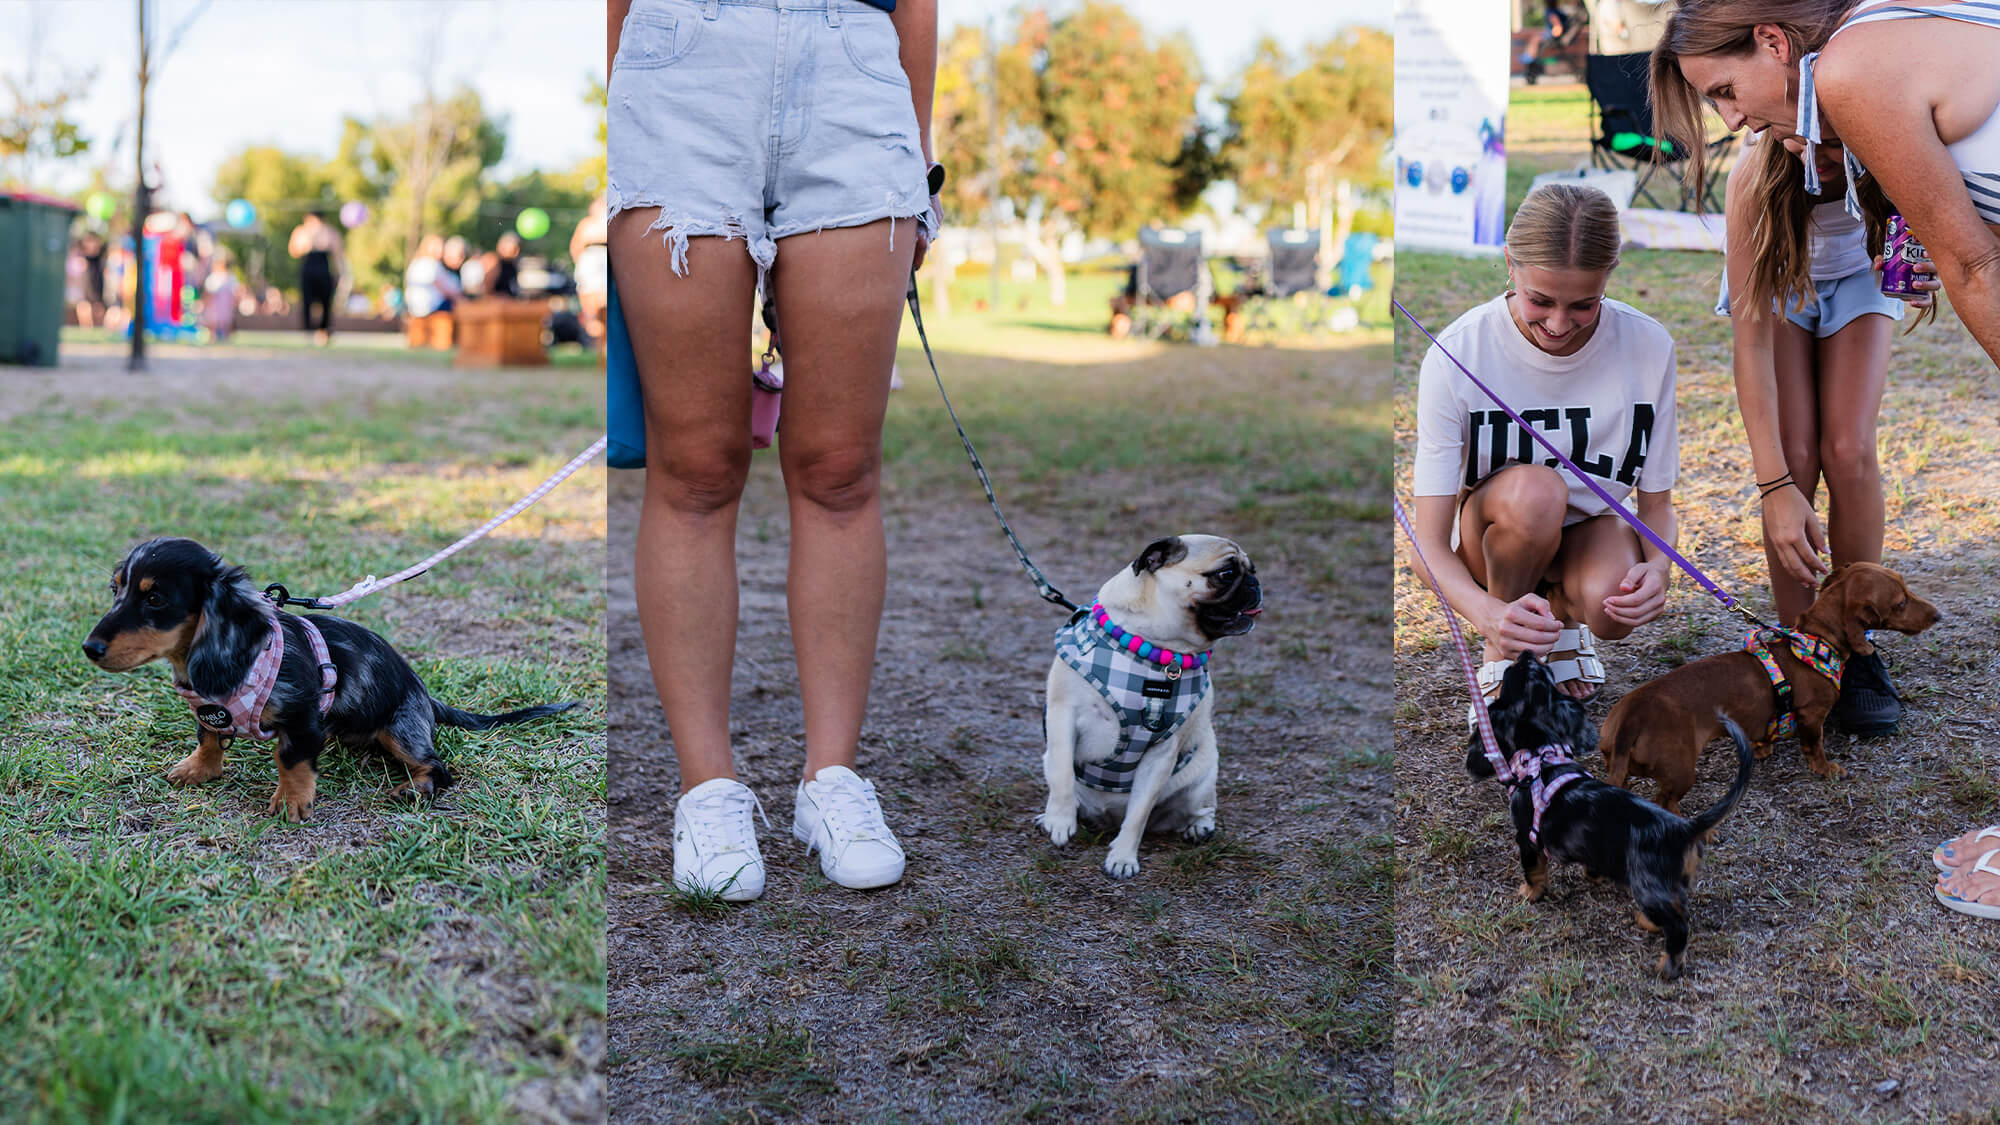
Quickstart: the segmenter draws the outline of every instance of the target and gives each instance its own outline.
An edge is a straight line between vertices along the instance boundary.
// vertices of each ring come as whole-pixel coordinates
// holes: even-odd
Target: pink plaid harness
[[[261,740],[275,739],[276,733],[262,729],[261,717],[277,679],[285,648],[282,625],[273,609],[270,635],[242,683],[219,700],[203,696],[178,681],[173,686],[186,700],[202,728],[221,734]],[[311,619],[301,616],[295,618],[305,631],[322,679],[319,710],[323,716],[329,710],[334,697],[337,674],[322,635]]]
[[[1542,817],[1557,793],[1569,784],[1585,776],[1570,755],[1570,747],[1553,743],[1533,750],[1518,750],[1509,762],[1507,774],[1501,778],[1510,791],[1525,786],[1531,797],[1533,809],[1528,839],[1531,844],[1540,846]],[[1571,770],[1549,777],[1545,773],[1554,766],[1571,765]]]
[[[1772,682],[1776,698],[1775,712],[1765,735],[1765,742],[1795,734],[1796,716],[1791,685],[1779,667],[1769,647],[1773,641],[1782,641],[1801,662],[1829,680],[1838,692],[1845,661],[1829,641],[1811,634],[1785,629],[1760,629],[1747,634],[1743,648],[1758,658]]]

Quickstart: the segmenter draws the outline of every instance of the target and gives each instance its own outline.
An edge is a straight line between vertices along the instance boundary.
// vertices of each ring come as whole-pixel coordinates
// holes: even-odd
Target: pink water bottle
[[[783,377],[781,367],[775,364],[768,352],[761,365],[753,374],[751,421],[751,442],[753,449],[767,448],[772,445],[779,418]]]

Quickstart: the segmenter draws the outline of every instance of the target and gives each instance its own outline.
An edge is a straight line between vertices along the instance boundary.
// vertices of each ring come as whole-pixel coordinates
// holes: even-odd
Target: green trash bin
[[[0,363],[52,366],[57,365],[60,332],[64,319],[66,268],[70,224],[78,209],[66,201],[24,193],[0,193]]]

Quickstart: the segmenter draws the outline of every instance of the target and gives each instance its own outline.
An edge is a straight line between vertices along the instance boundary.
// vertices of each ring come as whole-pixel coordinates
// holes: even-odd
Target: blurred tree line
[[[308,211],[317,209],[337,226],[342,205],[357,201],[368,209],[368,221],[344,232],[349,268],[359,292],[397,283],[423,235],[460,236],[477,248],[491,248],[526,206],[540,207],[552,218],[547,234],[524,242],[524,252],[568,266],[570,233],[604,183],[604,159],[600,153],[565,171],[534,170],[500,181],[491,172],[506,153],[506,123],[488,115],[476,90],[461,88],[447,96],[427,99],[405,115],[369,120],[347,118],[336,154],[330,160],[262,145],[246,147],[218,167],[211,195],[219,207],[241,197],[256,208],[258,219],[251,231],[222,231],[221,240],[243,266],[283,289],[297,289],[299,268],[286,249],[287,237]],[[592,79],[583,100],[602,108],[604,85]]]
[[[1388,187],[1384,155],[1393,133],[1393,37],[1385,30],[1353,27],[1291,53],[1267,37],[1241,72],[1212,84],[1223,111],[1218,125],[1198,113],[1197,94],[1205,81],[1193,47],[1183,36],[1152,37],[1124,7],[1110,0],[1093,0],[1054,15],[1045,8],[1019,9],[1003,32],[961,25],[948,34],[940,46],[933,128],[939,158],[951,171],[942,203],[952,225],[978,225],[993,211],[1027,224],[1036,260],[1051,280],[1052,300],[1061,301],[1063,276],[1058,247],[1066,234],[1123,239],[1147,223],[1177,224],[1201,207],[1203,192],[1215,182],[1234,182],[1238,207],[1269,226],[1290,224],[1295,206],[1335,244],[1352,228],[1361,194]]]

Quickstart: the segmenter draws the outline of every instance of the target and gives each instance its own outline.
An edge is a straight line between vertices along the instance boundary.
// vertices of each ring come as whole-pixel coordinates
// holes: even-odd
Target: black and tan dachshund
[[[1530,841],[1535,801],[1527,785],[1513,786],[1509,802],[1525,878],[1520,893],[1530,902],[1540,899],[1548,886],[1548,857],[1581,864],[1592,878],[1609,878],[1625,886],[1635,898],[1639,927],[1664,934],[1665,950],[1656,969],[1669,981],[1681,975],[1690,932],[1688,900],[1709,833],[1730,813],[1748,788],[1754,761],[1749,741],[1739,727],[1725,716],[1720,721],[1738,750],[1739,772],[1723,799],[1690,821],[1626,790],[1593,779],[1569,762],[1544,768],[1545,782],[1572,772],[1578,776],[1553,793],[1541,815],[1539,844]],[[1531,653],[1523,653],[1505,673],[1500,694],[1488,708],[1499,749],[1512,760],[1518,751],[1560,746],[1569,748],[1569,757],[1581,758],[1597,749],[1597,734],[1583,704],[1556,691],[1551,670]],[[1470,739],[1465,767],[1475,777],[1491,777],[1495,772],[1476,733]]]
[[[283,654],[267,699],[251,721],[276,738],[273,752],[280,780],[268,809],[295,822],[306,819],[313,801],[319,754],[329,734],[351,750],[377,746],[407,766],[411,778],[393,792],[433,798],[454,781],[433,743],[435,724],[478,730],[553,714],[577,707],[576,702],[528,707],[494,716],[464,712],[434,699],[408,663],[380,636],[348,621],[320,614],[309,617],[321,634],[336,675],[330,706],[321,712],[322,678],[303,617],[275,611],[246,573],[190,539],[158,538],[138,544],[116,567],[111,584],[113,606],[83,641],[84,654],[101,669],[122,673],[161,658],[171,664],[176,685],[213,700],[239,692],[265,648],[274,617],[282,631]],[[177,784],[198,784],[221,776],[229,735],[197,720],[199,747],[166,773]]]

